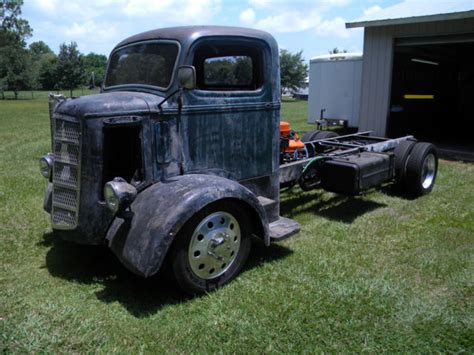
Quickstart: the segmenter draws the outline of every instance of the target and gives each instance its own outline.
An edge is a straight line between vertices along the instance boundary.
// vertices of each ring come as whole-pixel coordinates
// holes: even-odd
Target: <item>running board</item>
[[[279,217],[279,219],[269,224],[270,242],[278,242],[288,238],[300,231],[300,227],[299,223],[291,219],[283,217]]]

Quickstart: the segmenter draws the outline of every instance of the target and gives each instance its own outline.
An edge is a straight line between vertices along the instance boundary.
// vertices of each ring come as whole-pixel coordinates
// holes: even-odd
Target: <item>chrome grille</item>
[[[79,202],[81,143],[81,130],[80,121],[72,117],[55,115],[53,124],[54,130],[53,142],[54,152],[53,179],[52,210],[52,223],[55,228],[60,229],[74,229],[77,225]]]

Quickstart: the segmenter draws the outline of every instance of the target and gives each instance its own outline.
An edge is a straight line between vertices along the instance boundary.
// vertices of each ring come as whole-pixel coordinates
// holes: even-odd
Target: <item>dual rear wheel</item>
[[[400,193],[413,197],[421,196],[430,192],[433,188],[436,179],[438,166],[438,158],[436,148],[432,144],[424,142],[417,142],[414,140],[407,140],[400,143],[394,151],[395,159],[395,186]]]

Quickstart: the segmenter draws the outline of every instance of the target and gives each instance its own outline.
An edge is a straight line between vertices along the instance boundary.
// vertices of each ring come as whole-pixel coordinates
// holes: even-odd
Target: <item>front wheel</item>
[[[195,294],[205,293],[222,286],[232,280],[241,270],[249,254],[251,243],[249,229],[249,219],[246,211],[236,204],[228,201],[222,201],[210,205],[206,207],[191,218],[177,236],[177,240],[173,246],[173,251],[171,263],[174,276],[179,286],[188,293]]]

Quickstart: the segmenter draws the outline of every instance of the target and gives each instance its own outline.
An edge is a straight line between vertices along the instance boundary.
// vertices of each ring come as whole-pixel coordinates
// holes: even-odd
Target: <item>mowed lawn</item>
[[[319,191],[304,193],[297,187],[283,193],[281,208],[283,215],[297,220],[303,226],[300,234],[268,249],[255,242],[248,265],[241,275],[228,286],[202,297],[188,298],[166,280],[156,277],[146,280],[129,273],[105,247],[85,247],[57,240],[52,236],[48,216],[42,208],[46,180],[39,175],[37,159],[50,150],[47,101],[42,97],[34,100],[0,101],[0,348],[3,352],[173,352],[188,353],[223,352],[227,353],[298,352],[474,352],[474,165],[460,162],[441,161],[438,180],[432,194],[415,200],[408,200],[392,195],[387,188],[372,191],[361,197],[349,198]],[[282,117],[301,130],[306,130],[307,102],[283,102]]]

